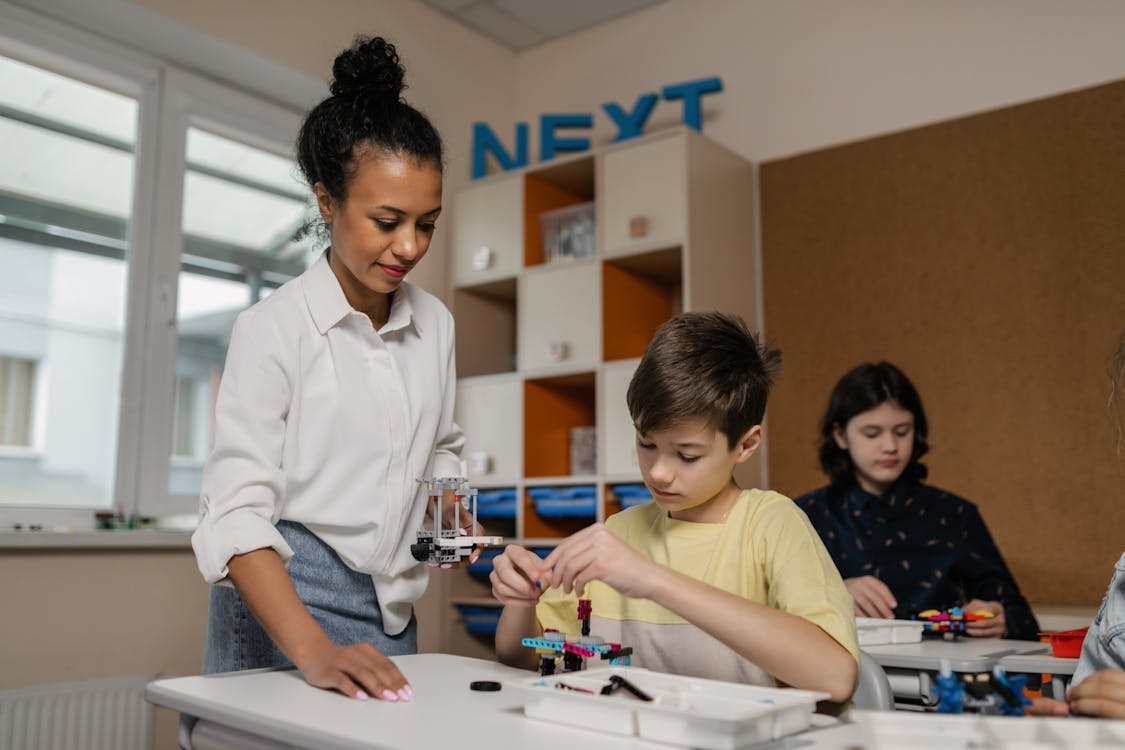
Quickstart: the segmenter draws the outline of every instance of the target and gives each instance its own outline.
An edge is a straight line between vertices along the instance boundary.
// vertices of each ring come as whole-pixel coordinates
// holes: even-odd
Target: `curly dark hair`
[[[346,196],[348,186],[358,167],[359,159],[369,152],[384,151],[393,154],[413,156],[419,163],[435,164],[440,171],[443,165],[443,147],[441,138],[427,117],[402,99],[405,73],[394,45],[380,37],[371,38],[359,36],[350,48],[340,53],[334,61],[330,96],[310,110],[301,128],[297,142],[297,162],[310,187],[321,184],[335,201],[342,201]]]
[[[926,478],[929,470],[918,461],[928,452],[928,425],[919,394],[911,382],[901,370],[891,363],[883,361],[878,363],[864,363],[848,372],[838,381],[830,395],[827,408],[820,422],[819,457],[821,466],[834,487],[845,487],[853,481],[855,468],[848,450],[838,447],[833,436],[834,428],[844,429],[852,417],[891,401],[914,416],[914,432],[912,455],[901,477],[909,481],[920,481]]]
[[[680,313],[662,325],[648,346],[634,374],[627,391],[627,403],[636,428],[643,434],[669,428],[700,417],[727,436],[729,447],[733,449],[746,431],[762,422],[773,377],[781,370],[781,353],[763,344],[740,317],[718,312]]]

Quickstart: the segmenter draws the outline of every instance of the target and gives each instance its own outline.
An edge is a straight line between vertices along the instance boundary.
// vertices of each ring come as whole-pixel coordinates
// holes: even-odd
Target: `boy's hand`
[[[844,579],[845,586],[854,601],[856,616],[889,619],[894,619],[894,609],[898,604],[888,586],[876,577],[869,575],[865,576]]]
[[[983,611],[992,613],[994,617],[981,620],[965,621],[965,631],[968,635],[976,637],[1003,637],[1006,632],[1006,621],[1003,607],[999,602],[974,599],[962,607],[965,614]]]
[[[1125,671],[1114,669],[1103,669],[1088,677],[1068,692],[1067,702],[1072,713],[1118,719],[1125,718]]]
[[[544,564],[551,572],[543,584],[548,587],[561,586],[566,593],[576,592],[580,595],[589,581],[600,580],[624,596],[635,598],[650,598],[654,576],[658,564],[644,557],[601,524],[594,524],[564,539],[545,559]]]
[[[494,597],[505,605],[528,606],[535,606],[544,589],[535,584],[549,573],[541,558],[529,550],[517,545],[508,545],[503,552],[493,559],[493,571],[489,574]]]

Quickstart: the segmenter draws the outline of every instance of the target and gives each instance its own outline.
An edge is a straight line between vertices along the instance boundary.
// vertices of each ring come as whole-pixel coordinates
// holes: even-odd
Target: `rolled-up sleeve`
[[[268,318],[249,310],[240,315],[234,326],[215,407],[215,443],[203,472],[199,524],[191,539],[203,579],[214,584],[227,578],[230,557],[270,546],[287,562],[293,553],[275,527],[285,487],[281,463],[292,384],[285,367],[286,345]]]

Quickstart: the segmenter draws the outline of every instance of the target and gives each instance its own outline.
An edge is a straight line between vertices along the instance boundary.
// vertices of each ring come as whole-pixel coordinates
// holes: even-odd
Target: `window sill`
[[[154,549],[190,549],[191,532],[144,530],[106,530],[102,531],[24,531],[0,532],[0,550],[27,549]]]

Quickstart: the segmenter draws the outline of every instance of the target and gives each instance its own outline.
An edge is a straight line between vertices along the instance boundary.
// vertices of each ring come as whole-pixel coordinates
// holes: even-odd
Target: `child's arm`
[[[523,638],[540,636],[540,632],[536,612],[536,605],[543,590],[534,583],[547,572],[540,557],[525,548],[515,545],[508,545],[503,553],[494,558],[492,572],[490,576],[494,596],[505,605],[498,624],[495,639],[496,652],[499,661],[510,666],[532,669],[536,668],[537,662],[535,651],[520,644]]]
[[[650,599],[711,635],[779,680],[794,687],[829,692],[833,701],[846,701],[853,692],[858,668],[855,658],[845,648],[817,626],[804,618],[749,601],[657,563],[640,554],[601,524],[586,528],[563,541],[543,562],[553,568],[543,586],[562,586],[565,591],[582,590],[589,581],[600,580],[626,597]]]

